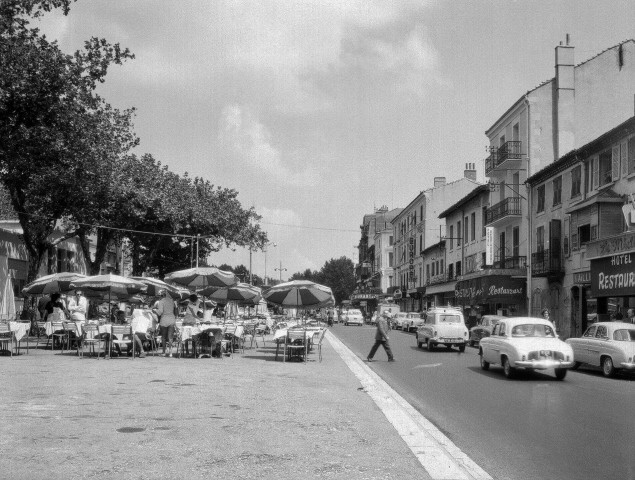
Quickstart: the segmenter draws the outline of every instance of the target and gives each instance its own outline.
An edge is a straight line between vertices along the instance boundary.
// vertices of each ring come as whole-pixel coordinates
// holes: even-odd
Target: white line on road
[[[437,367],[442,365],[442,363],[437,363],[433,364],[423,364],[413,367],[413,369],[426,368]]]
[[[492,478],[463,452],[430,422],[417,411],[374,372],[337,338],[328,331],[327,338],[330,343],[361,383],[365,390],[388,419],[428,473],[433,479],[446,480],[468,480],[472,479],[487,480]]]

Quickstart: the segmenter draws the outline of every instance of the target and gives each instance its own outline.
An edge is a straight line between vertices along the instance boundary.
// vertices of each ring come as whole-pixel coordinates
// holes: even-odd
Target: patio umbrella
[[[235,285],[227,287],[217,288],[209,287],[199,292],[202,295],[206,296],[213,301],[220,303],[226,303],[230,301],[234,301],[238,303],[251,302],[255,299],[260,300],[261,294],[261,289],[246,283],[239,283]]]
[[[132,279],[143,283],[148,287],[144,293],[144,294],[150,296],[159,296],[159,292],[162,290],[168,290],[173,297],[182,297],[181,292],[183,292],[183,289],[173,285],[171,285],[159,279],[151,277],[129,277]],[[190,292],[186,290],[188,296]]]
[[[300,309],[315,308],[319,308],[333,302],[333,296],[332,291],[329,287],[306,280],[295,280],[273,286],[262,294],[263,298],[268,302],[287,308],[296,308]]]
[[[214,267],[198,267],[172,272],[165,276],[165,281],[171,283],[177,284],[196,291],[204,289],[206,287],[225,287],[238,284],[238,277],[231,272],[222,271]]]
[[[16,312],[15,299],[13,289],[13,282],[11,277],[6,277],[5,287],[1,298],[0,299],[0,319],[14,320],[16,316]]]
[[[75,281],[71,283],[71,289],[82,289],[88,297],[94,292],[102,293],[103,297],[108,296],[109,307],[110,309],[110,303],[113,299],[124,300],[132,296],[137,293],[144,293],[147,288],[144,283],[128,278],[112,274],[107,274],[88,277]]]
[[[88,278],[86,276],[78,273],[65,272],[47,275],[39,278],[30,283],[23,288],[22,293],[30,295],[44,295],[54,293],[58,293],[67,292],[71,290],[70,284],[74,281],[84,278]]]

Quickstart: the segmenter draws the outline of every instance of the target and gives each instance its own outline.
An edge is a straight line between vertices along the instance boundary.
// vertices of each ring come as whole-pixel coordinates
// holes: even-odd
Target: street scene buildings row
[[[421,192],[404,209],[383,209],[363,217],[359,247],[358,286],[350,301],[370,311],[380,301],[393,300],[404,311],[422,311],[430,306],[451,305],[462,307],[471,324],[484,314],[537,315],[547,307],[561,337],[580,336],[589,322],[625,315],[626,309],[635,307],[635,51],[635,41],[631,39],[607,49],[576,66],[573,48],[568,39],[555,48],[555,76],[522,95],[486,131],[489,155],[483,162],[466,164],[463,178],[449,183],[442,177],[435,177],[433,187]],[[477,168],[482,168],[487,182],[483,184],[476,181]],[[376,228],[376,218],[382,218],[381,228]]]

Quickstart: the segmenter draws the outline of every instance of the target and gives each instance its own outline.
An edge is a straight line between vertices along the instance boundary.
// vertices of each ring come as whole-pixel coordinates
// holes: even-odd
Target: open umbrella
[[[262,294],[263,298],[269,302],[287,308],[296,308],[300,309],[315,308],[320,308],[334,301],[332,291],[329,287],[306,280],[295,280],[273,286]]]
[[[7,320],[14,320],[16,316],[16,312],[15,299],[13,289],[13,282],[11,277],[6,277],[5,287],[0,298],[0,319]]]
[[[144,283],[128,278],[112,274],[107,274],[82,278],[71,283],[71,289],[82,289],[89,298],[93,292],[100,293],[103,297],[108,296],[107,300],[110,308],[110,302],[114,299],[121,300],[125,300],[137,293],[143,293],[147,288]]]
[[[22,293],[30,295],[42,295],[65,292],[72,290],[70,286],[72,282],[83,278],[87,278],[86,276],[78,273],[65,272],[47,275],[39,278],[30,283],[23,288]]]
[[[173,298],[182,297],[182,293],[184,289],[178,287],[167,283],[159,279],[151,277],[129,277],[132,279],[143,283],[148,287],[143,294],[150,296],[159,296],[159,292],[163,290],[168,290]],[[188,296],[190,291],[186,291]]]
[[[231,272],[222,271],[214,267],[197,267],[188,269],[172,272],[165,276],[165,281],[171,283],[177,284],[193,290],[201,290],[207,287],[225,287],[238,284],[238,277]]]
[[[256,305],[259,301],[262,293],[260,288],[244,283],[239,283],[230,287],[212,288],[207,288],[199,292],[200,294],[208,297],[213,301],[220,303],[226,303],[230,301],[234,301],[240,304],[253,302],[256,298]]]

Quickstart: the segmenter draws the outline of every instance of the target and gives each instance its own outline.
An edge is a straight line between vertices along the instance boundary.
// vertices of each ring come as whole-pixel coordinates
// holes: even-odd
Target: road
[[[382,347],[369,366],[412,405],[494,478],[514,480],[548,479],[567,480],[624,479],[635,480],[635,375],[622,375],[612,379],[604,378],[599,370],[583,368],[570,372],[564,381],[557,381],[552,374],[524,373],[514,380],[505,379],[501,367],[493,366],[486,372],[480,369],[477,349],[468,347],[464,354],[441,347],[432,352],[417,348],[414,334],[392,330],[390,339],[396,362],[388,363]],[[345,326],[340,324],[333,327],[332,332],[362,359],[366,358],[374,340],[374,326]]]

